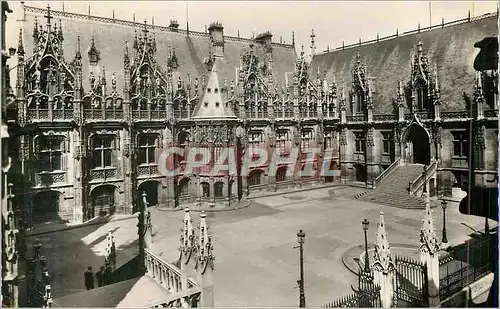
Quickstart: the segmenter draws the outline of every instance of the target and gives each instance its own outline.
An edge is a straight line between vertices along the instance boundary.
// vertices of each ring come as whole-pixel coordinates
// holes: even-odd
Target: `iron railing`
[[[374,190],[378,184],[384,179],[393,171],[399,166],[401,158],[398,158],[374,180],[372,184],[373,188]]]
[[[412,196],[413,195],[425,185],[426,181],[432,178],[436,172],[437,170],[437,165],[438,161],[437,160],[433,160],[429,166],[427,168],[425,174],[425,178],[423,173],[418,176],[414,181],[409,184],[409,192]]]
[[[480,240],[470,240],[465,244],[453,249],[445,259],[440,264],[440,299],[443,300],[449,297],[478,280],[485,276],[492,271],[492,267],[493,263],[490,263],[491,255],[493,249],[491,245],[490,236]]]

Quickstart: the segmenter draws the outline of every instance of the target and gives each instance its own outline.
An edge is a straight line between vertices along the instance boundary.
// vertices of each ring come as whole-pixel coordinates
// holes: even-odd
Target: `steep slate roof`
[[[463,96],[464,91],[470,96],[474,90],[474,76],[473,61],[479,50],[473,46],[475,42],[480,41],[485,37],[498,35],[497,14],[488,14],[481,17],[473,18],[468,22],[457,23],[432,30],[409,34],[373,43],[365,44],[315,55],[310,66],[310,73],[315,77],[319,66],[321,72],[326,71],[330,75],[335,73],[337,83],[345,82],[347,89],[350,89],[352,81],[352,68],[355,63],[358,49],[362,60],[366,65],[367,77],[374,77],[374,113],[383,114],[389,114],[393,112],[392,98],[396,98],[398,81],[401,80],[405,83],[411,80],[411,61],[417,50],[417,41],[422,40],[424,53],[428,52],[428,58],[432,69],[437,65],[443,111],[466,110],[466,105]]]
[[[133,43],[135,30],[140,36],[144,23],[126,21],[51,10],[53,18],[51,22],[59,27],[59,20],[62,21],[64,40],[64,57],[68,63],[73,61],[76,49],[77,36],[80,35],[83,70],[83,81],[84,89],[88,91],[89,61],[87,52],[91,44],[92,35],[95,37],[95,44],[100,53],[99,68],[105,66],[106,78],[110,78],[112,73],[115,72],[117,81],[117,90],[121,91],[123,87],[123,57],[125,46],[125,41],[128,41],[130,57],[134,55]],[[208,75],[203,61],[210,55],[210,37],[208,33],[189,31],[189,37],[186,30],[180,29],[176,33],[167,27],[147,25],[150,35],[155,34],[157,48],[156,59],[161,68],[165,71],[169,51],[174,49],[179,63],[178,71],[184,79],[189,72],[192,79],[197,77],[201,80]],[[224,58],[218,60],[219,81],[222,85],[227,75],[228,85],[231,80],[237,81],[236,70],[240,65],[240,57],[250,44],[254,44],[255,53],[265,59],[265,53],[264,46],[249,39],[224,36]],[[273,70],[277,85],[281,85],[284,80],[286,72],[293,72],[296,55],[295,49],[292,45],[273,43],[272,48]],[[46,27],[46,9],[25,6],[25,19],[23,33],[23,39],[27,58],[32,55],[33,45],[33,31],[35,16],[37,16],[38,24]]]
[[[217,70],[218,62],[216,59],[211,70],[203,98],[200,105],[199,103],[193,113],[193,119],[229,119],[231,118],[236,119],[236,117],[232,111],[225,103],[222,99],[221,93],[219,85],[219,80]]]

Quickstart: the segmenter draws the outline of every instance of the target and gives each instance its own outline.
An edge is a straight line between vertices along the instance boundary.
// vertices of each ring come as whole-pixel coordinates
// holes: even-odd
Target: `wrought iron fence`
[[[395,256],[396,276],[396,296],[399,307],[404,307],[403,303],[407,303],[411,307],[428,307],[428,291],[427,266],[423,263],[411,258]]]
[[[358,277],[358,290],[354,290],[354,292],[330,302],[324,305],[323,308],[347,307],[370,308],[377,308],[381,307],[380,292],[380,286],[376,285],[374,282],[373,274],[362,271],[364,270],[359,270]]]
[[[440,298],[445,299],[456,293],[465,287],[487,275],[491,270],[492,263],[490,263],[491,254],[493,250],[489,237],[486,238],[478,240],[471,240],[464,245],[459,246],[450,251],[448,256],[444,259],[440,266]]]

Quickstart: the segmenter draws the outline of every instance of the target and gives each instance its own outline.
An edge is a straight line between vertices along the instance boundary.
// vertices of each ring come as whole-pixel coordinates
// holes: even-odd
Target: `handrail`
[[[187,303],[188,307],[193,307],[193,303],[192,305],[190,299],[193,296],[198,296],[195,294],[200,294],[201,296],[202,290],[199,286],[196,286],[191,288],[186,291],[182,291],[153,304],[149,304],[151,308],[160,307],[176,307],[171,305],[177,301],[180,302],[183,298],[186,305]]]
[[[148,271],[153,279],[157,281],[165,283],[162,276],[161,271],[159,278],[156,277],[158,270],[155,266],[164,267],[166,270],[171,272],[176,282],[175,282],[173,287],[176,292],[180,292],[180,282],[182,275],[181,270],[174,265],[165,261],[155,254],[149,250],[145,249],[145,260],[146,258],[145,264]],[[192,286],[197,286],[196,282],[195,282],[190,278],[188,278],[188,284]],[[158,264],[149,263],[150,260]]]
[[[401,158],[397,158],[393,163],[379,175],[376,177],[372,184],[373,188],[374,190],[378,184],[384,179],[385,179],[387,175],[393,171],[400,164]]]
[[[414,181],[409,184],[409,191],[410,195],[414,195],[427,181],[427,180],[431,178],[437,170],[437,166],[438,162],[437,160],[433,160],[430,165],[426,168],[425,173],[425,179],[423,173],[418,176]]]

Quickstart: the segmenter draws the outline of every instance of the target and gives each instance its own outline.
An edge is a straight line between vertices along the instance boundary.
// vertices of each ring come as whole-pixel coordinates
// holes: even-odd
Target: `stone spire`
[[[424,217],[420,235],[420,245],[419,250],[428,254],[433,255],[438,252],[440,248],[434,225],[434,221],[432,217],[432,212],[430,208],[430,203],[426,203],[426,208],[424,212]]]
[[[112,270],[114,270],[116,266],[116,252],[115,239],[112,231],[110,230],[108,233],[106,240],[106,264],[110,266]]]
[[[214,285],[213,278],[214,263],[213,248],[211,237],[208,233],[208,228],[206,220],[206,215],[203,211],[200,216],[200,220],[198,244],[198,260],[196,270],[197,268],[197,282],[202,290],[200,303],[201,307],[214,307],[214,293],[213,289]]]
[[[393,307],[394,291],[393,285],[395,269],[385,226],[384,217],[384,213],[380,211],[380,219],[376,236],[376,240],[374,246],[374,261],[373,265],[374,279],[375,283],[380,286],[381,303],[383,308]]]
[[[392,268],[394,268],[394,265],[392,259],[391,251],[387,236],[387,232],[385,226],[384,217],[384,213],[380,211],[380,221],[378,225],[378,228],[374,245],[374,250],[375,260],[373,264],[374,268],[381,272],[386,273]]]
[[[208,60],[210,75],[205,88],[205,92],[202,99],[194,111],[192,119],[201,120],[231,119],[237,119],[230,107],[226,105],[221,96],[221,89],[219,85],[219,79],[217,69],[217,64],[215,59],[210,59]]]
[[[181,254],[189,260],[193,249],[195,246],[195,235],[194,230],[192,224],[193,221],[190,217],[190,209],[186,207],[183,221],[183,226],[181,230],[180,247]]]
[[[200,216],[199,236],[198,241],[198,260],[201,274],[206,273],[204,272],[208,269],[214,270],[214,265],[213,246],[211,240],[211,236],[209,236],[207,223],[206,220],[206,213],[202,212]]]

